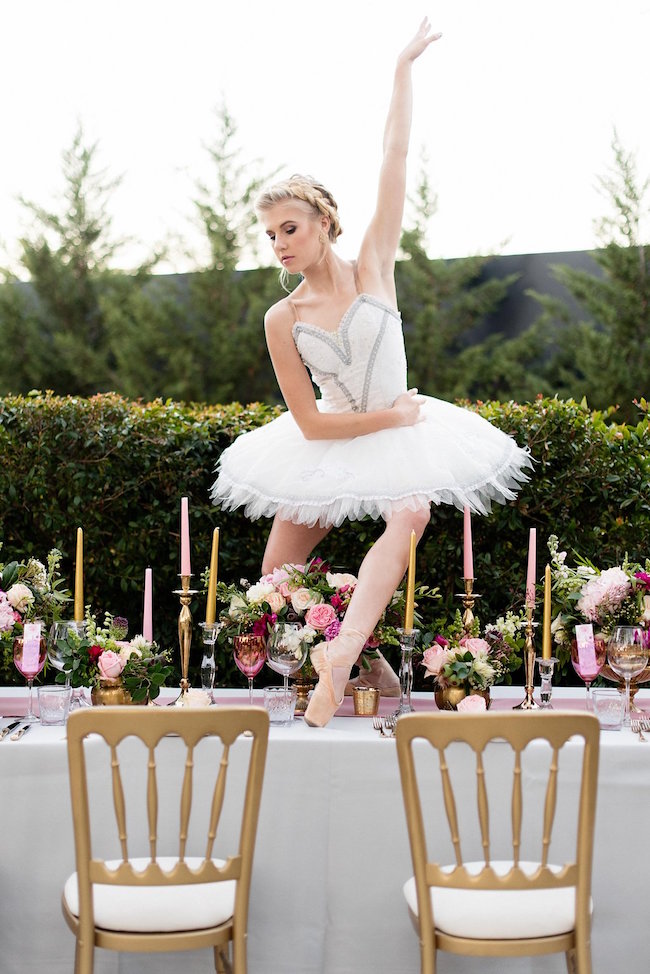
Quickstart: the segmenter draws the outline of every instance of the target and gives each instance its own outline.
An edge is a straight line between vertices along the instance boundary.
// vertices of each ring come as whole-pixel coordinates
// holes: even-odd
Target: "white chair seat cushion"
[[[553,936],[571,931],[575,925],[575,886],[552,889],[534,890],[474,890],[432,887],[430,891],[435,929],[453,936],[482,939],[514,939]],[[404,884],[403,892],[408,905],[414,915],[418,915],[415,880],[413,876]],[[512,867],[512,861],[494,861],[490,864],[498,875],[505,875]],[[484,862],[466,862],[465,867],[470,874],[476,874],[484,868]],[[539,863],[519,862],[523,872],[532,873],[539,867]],[[451,872],[454,866],[444,866],[443,870]],[[552,870],[559,871],[560,867],[550,866]]]
[[[202,929],[222,924],[233,917],[236,883],[235,879],[221,882],[158,886],[136,886],[92,884],[95,926],[110,930],[132,932],[167,932]],[[79,901],[76,871],[66,881],[63,894],[67,907],[73,915],[79,916]],[[163,871],[171,871],[179,859],[172,857],[159,857],[157,861]],[[144,858],[131,858],[130,862],[136,870],[144,870],[151,860]],[[190,868],[197,869],[204,860],[200,858],[186,857],[185,862]],[[120,864],[120,860],[105,862],[108,869],[116,869]],[[216,866],[224,866],[224,860],[212,859]]]

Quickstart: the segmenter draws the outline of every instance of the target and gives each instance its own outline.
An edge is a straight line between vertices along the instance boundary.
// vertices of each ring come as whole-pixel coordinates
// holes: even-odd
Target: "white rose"
[[[300,615],[304,614],[308,608],[323,601],[319,593],[302,587],[291,593],[291,603],[294,611]]]
[[[8,601],[16,611],[24,613],[27,608],[33,604],[34,600],[34,596],[31,590],[25,585],[21,583],[16,583],[10,587],[6,595]]]
[[[358,580],[357,577],[349,573],[326,573],[326,579],[328,584],[337,589],[339,589],[346,585],[352,587],[356,586]]]
[[[190,708],[200,708],[209,707],[211,704],[210,696],[207,691],[196,688],[189,688],[180,699],[177,705]]]
[[[246,598],[249,604],[258,604],[267,600],[268,596],[275,591],[273,583],[260,581],[249,588],[246,593]]]

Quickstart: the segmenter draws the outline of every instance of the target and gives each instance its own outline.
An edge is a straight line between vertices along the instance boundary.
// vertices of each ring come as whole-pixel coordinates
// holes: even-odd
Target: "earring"
[[[322,231],[319,234],[319,242],[321,245],[325,245],[327,241],[327,238]]]

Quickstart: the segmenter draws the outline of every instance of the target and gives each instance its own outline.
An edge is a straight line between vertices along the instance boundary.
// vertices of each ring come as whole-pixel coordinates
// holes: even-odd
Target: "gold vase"
[[[444,711],[457,711],[459,702],[469,695],[476,695],[484,698],[486,705],[486,709],[490,709],[491,699],[489,689],[483,690],[470,690],[468,695],[468,692],[464,687],[451,687],[435,690],[435,701],[439,710]]]
[[[91,693],[91,698],[93,706],[105,706],[130,705],[132,702],[130,692],[123,687],[121,676],[113,679],[101,679],[99,685],[92,688]]]

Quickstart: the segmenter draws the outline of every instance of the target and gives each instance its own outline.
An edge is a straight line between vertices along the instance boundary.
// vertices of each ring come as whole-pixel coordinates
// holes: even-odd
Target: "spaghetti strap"
[[[357,295],[361,294],[361,289],[358,274],[357,262],[355,259],[352,263],[353,272],[356,291]]]
[[[287,297],[287,302],[293,314],[294,320],[294,325],[299,320],[296,306],[294,302],[291,298]]]

